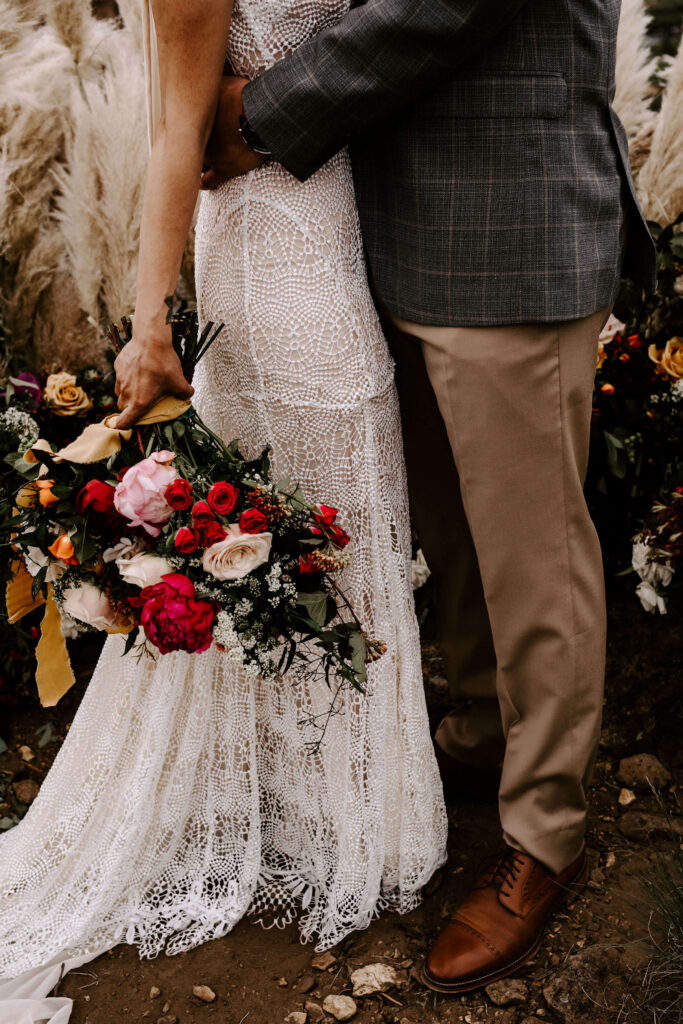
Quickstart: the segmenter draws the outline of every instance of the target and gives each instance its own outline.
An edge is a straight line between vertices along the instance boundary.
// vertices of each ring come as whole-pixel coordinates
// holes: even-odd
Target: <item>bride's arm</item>
[[[161,94],[161,113],[150,157],[142,213],[135,312],[132,337],[115,362],[119,415],[117,427],[129,427],[164,394],[189,397],[193,391],[184,379],[178,358],[172,349],[170,328],[166,323],[166,298],[175,292],[182,256],[200,184],[203,155],[214,117],[227,46],[232,0],[152,0],[158,46]]]

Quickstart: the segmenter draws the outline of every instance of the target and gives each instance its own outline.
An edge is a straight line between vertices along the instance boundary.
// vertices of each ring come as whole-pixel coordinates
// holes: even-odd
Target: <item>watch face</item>
[[[256,132],[249,123],[246,116],[243,112],[240,116],[239,129],[241,135],[246,144],[255,152],[262,155],[271,155],[271,151],[264,144]]]

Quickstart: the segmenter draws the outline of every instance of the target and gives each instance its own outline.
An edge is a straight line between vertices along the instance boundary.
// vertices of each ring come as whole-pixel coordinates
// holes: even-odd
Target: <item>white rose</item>
[[[423,586],[430,576],[430,570],[428,566],[424,555],[422,549],[418,550],[416,558],[411,562],[412,578],[412,589],[416,590]]]
[[[104,550],[102,556],[105,563],[107,563],[121,559],[128,559],[139,553],[145,549],[145,545],[140,538],[123,537],[118,543],[111,547]]]
[[[649,545],[646,541],[638,540],[633,544],[632,555],[632,567],[642,580],[649,580],[651,573],[649,556],[651,550]]]
[[[236,524],[228,526],[228,537],[212,545],[205,550],[202,559],[203,569],[219,580],[233,580],[242,578],[269,559],[273,535],[269,532],[254,534],[243,533]]]
[[[674,575],[674,571],[669,560],[664,563],[656,562],[651,563],[652,571],[652,582],[656,584],[658,583],[665,587],[669,586]]]
[[[115,562],[121,576],[125,582],[141,588],[154,585],[161,582],[163,576],[174,571],[172,566],[164,557],[146,553],[142,553],[127,557],[117,558]]]
[[[48,567],[45,579],[46,582],[54,582],[60,578],[66,570],[67,566],[58,561],[50,559],[40,548],[33,546],[28,546],[24,553],[24,562],[27,570],[32,577],[35,577],[41,569],[47,565]]]
[[[65,590],[62,599],[62,610],[75,619],[100,630],[111,628],[116,625],[116,613],[105,593],[93,584],[87,583],[81,583]]]
[[[643,608],[649,613],[655,614],[658,610],[660,614],[667,614],[666,600],[659,595],[652,585],[646,581],[642,581],[635,590],[641,602]]]

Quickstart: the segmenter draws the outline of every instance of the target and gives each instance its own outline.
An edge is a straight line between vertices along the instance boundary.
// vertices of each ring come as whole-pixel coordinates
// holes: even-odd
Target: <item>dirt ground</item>
[[[481,992],[462,997],[437,996],[421,987],[416,973],[429,943],[471,885],[481,861],[498,843],[499,827],[496,807],[452,800],[449,804],[449,861],[428,886],[423,906],[406,916],[383,914],[365,931],[351,935],[321,963],[311,945],[301,945],[296,928],[266,930],[246,919],[231,934],[179,956],[140,961],[135,947],[121,945],[65,978],[58,990],[76,1000],[72,1024],[109,1024],[113,1021],[152,1024],[280,1024],[294,1011],[307,1014],[307,1022],[334,1020],[321,1009],[325,997],[333,992],[351,995],[350,970],[379,962],[396,967],[399,984],[385,992],[356,999],[358,1024],[377,1022],[449,1022],[519,1024],[543,1021],[571,1024],[635,1024],[656,1019],[642,1010],[644,972],[649,958],[645,944],[650,911],[641,878],[670,858],[676,844],[683,848],[683,821],[677,784],[683,771],[683,745],[681,741],[683,662],[680,600],[667,617],[649,618],[625,586],[611,596],[607,694],[603,733],[592,794],[588,839],[593,874],[587,893],[555,917],[537,957],[517,975],[522,984],[491,995]],[[93,651],[80,650],[82,670],[78,683],[55,709],[42,709],[35,700],[14,708],[0,730],[10,749],[0,756],[0,784],[9,795],[12,784],[25,779],[41,782],[76,711],[87,681]],[[662,787],[659,799],[636,781],[621,805],[622,783],[616,777],[620,759],[642,753],[657,756],[673,778]],[[435,723],[448,707],[448,696],[428,626],[424,632],[424,666],[430,714]],[[58,739],[38,748],[35,730],[51,721]],[[217,997],[208,1004],[192,993],[195,985],[209,986]],[[24,743],[37,755],[31,763],[22,761],[17,750]],[[289,1024],[303,1024],[304,1017],[293,1017]]]

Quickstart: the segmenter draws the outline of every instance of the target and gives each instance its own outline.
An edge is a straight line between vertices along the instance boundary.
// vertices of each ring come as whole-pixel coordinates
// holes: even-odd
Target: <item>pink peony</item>
[[[164,654],[174,651],[197,653],[207,650],[212,641],[212,631],[218,607],[215,602],[196,600],[195,587],[190,578],[178,573],[165,574],[160,583],[144,588],[139,597],[129,599],[131,604],[142,608],[141,623],[149,640]]]
[[[131,526],[140,526],[153,536],[159,536],[161,530],[157,524],[167,523],[174,511],[167,501],[165,495],[167,487],[179,476],[171,463],[176,455],[169,451],[159,451],[129,468],[115,489],[114,504],[118,512],[131,522]]]

